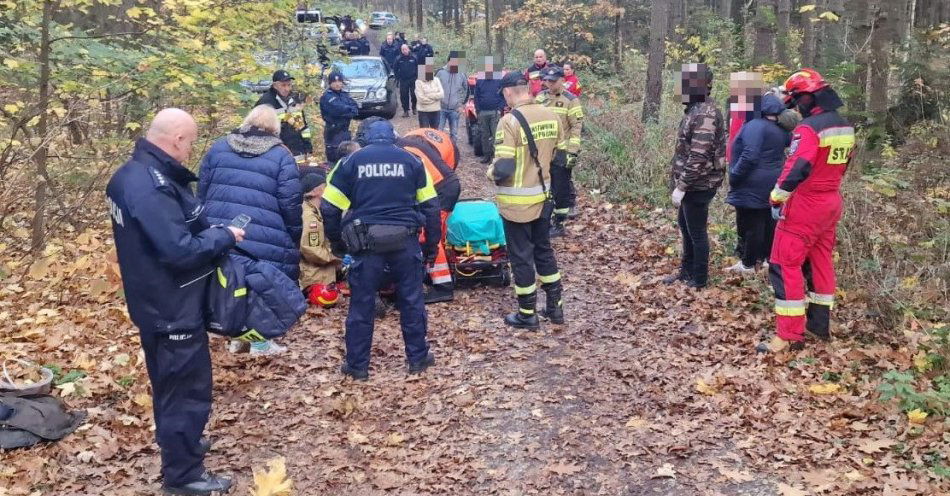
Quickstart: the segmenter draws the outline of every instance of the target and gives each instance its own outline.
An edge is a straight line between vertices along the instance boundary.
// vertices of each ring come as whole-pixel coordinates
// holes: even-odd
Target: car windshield
[[[362,79],[369,78],[378,79],[387,77],[387,73],[381,60],[356,60],[349,63],[337,62],[333,64],[334,70],[341,72],[346,78],[351,79],[361,78]]]

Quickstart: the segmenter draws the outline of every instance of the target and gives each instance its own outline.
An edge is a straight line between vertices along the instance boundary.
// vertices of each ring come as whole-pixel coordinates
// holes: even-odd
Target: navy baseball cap
[[[542,79],[546,81],[554,81],[565,76],[562,68],[557,66],[552,66],[547,67],[541,71]]]
[[[279,82],[293,80],[295,79],[285,70],[278,70],[273,73],[272,78],[272,82]]]
[[[329,73],[327,81],[329,83],[327,84],[332,83],[337,81],[341,81],[341,82],[345,81],[345,78],[342,73],[336,71]]]
[[[506,88],[518,86],[526,86],[528,83],[527,79],[525,78],[523,74],[517,71],[509,71],[501,80],[501,88]]]

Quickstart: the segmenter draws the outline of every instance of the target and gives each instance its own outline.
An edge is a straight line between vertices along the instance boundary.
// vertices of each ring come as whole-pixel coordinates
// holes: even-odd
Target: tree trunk
[[[413,25],[414,23],[415,10],[414,7],[413,0],[407,0],[407,9],[409,16],[409,25]]]
[[[667,32],[670,14],[670,0],[654,0],[652,7],[650,26],[648,65],[646,85],[642,115],[642,119],[646,122],[657,122],[662,99],[663,81],[663,72],[665,65],[665,36]]]
[[[422,34],[424,27],[423,0],[415,0],[416,10],[416,27],[417,33]]]
[[[505,50],[505,29],[494,29],[495,35],[495,52],[501,56],[504,56]],[[498,22],[504,15],[505,9],[503,0],[492,0],[493,8],[493,17],[494,22]]]
[[[667,6],[668,16],[670,16],[670,20],[667,27],[670,38],[675,41],[678,42],[682,41],[682,36],[676,32],[676,28],[680,27],[684,24],[685,16],[684,4],[683,0],[665,0],[662,2],[671,4]],[[651,23],[652,21],[652,14],[651,16]]]
[[[615,17],[614,35],[615,39],[615,58],[617,67],[621,67],[623,60],[623,50],[622,27],[622,15],[618,14]]]
[[[37,107],[39,118],[36,135],[40,141],[34,157],[36,169],[34,197],[34,214],[32,222],[31,249],[34,254],[42,252],[45,243],[46,213],[48,185],[48,172],[47,168],[49,135],[48,108],[49,104],[51,63],[50,57],[51,47],[49,31],[53,12],[53,0],[44,0],[41,27],[41,34],[39,60],[40,70]]]
[[[493,54],[493,40],[491,34],[491,27],[494,18],[491,11],[491,0],[484,0],[484,12],[485,16],[484,20],[485,24],[485,32],[487,49],[489,54]]]
[[[790,29],[790,16],[792,0],[778,0],[777,5],[777,24],[778,32],[775,41],[776,60],[786,67],[791,67],[791,58],[788,52],[788,45]]]
[[[803,39],[801,51],[801,65],[804,67],[814,67],[816,59],[817,35],[816,23],[811,21],[817,18],[813,11],[811,12],[802,13],[801,18],[801,25],[803,32]]]
[[[870,8],[874,17],[874,23],[870,46],[870,65],[868,90],[869,98],[868,106],[869,114],[875,120],[882,118],[887,111],[888,97],[888,82],[890,71],[890,42],[894,34],[895,11],[893,0],[878,0],[871,2]]]
[[[720,0],[719,8],[720,16],[725,19],[729,19],[732,18],[733,12],[733,0]]]
[[[464,7],[464,0],[454,0],[454,18],[455,30],[458,34],[462,32],[462,10]]]
[[[854,77],[854,83],[858,90],[853,97],[848,99],[848,110],[858,113],[864,112],[866,107],[869,61],[869,39],[872,27],[868,9],[867,0],[849,0],[848,11],[853,14],[851,39],[848,46],[852,52],[856,66]]]
[[[775,38],[776,18],[775,0],[757,0],[754,24],[756,34],[753,48],[752,65],[761,65],[772,61],[772,46]]]

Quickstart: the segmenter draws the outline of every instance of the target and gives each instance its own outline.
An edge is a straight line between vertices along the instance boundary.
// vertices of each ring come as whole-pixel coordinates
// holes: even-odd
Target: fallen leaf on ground
[[[924,424],[928,416],[928,413],[923,411],[918,408],[907,412],[907,417],[909,422],[913,424]]]
[[[666,462],[663,466],[659,467],[653,477],[654,478],[676,478],[676,473],[672,464]]]
[[[702,379],[697,379],[695,386],[695,389],[699,392],[703,394],[712,396],[718,393],[718,390],[714,387],[709,385]]]
[[[859,450],[865,453],[871,454],[879,452],[880,450],[888,448],[894,444],[895,444],[895,441],[886,439],[878,439],[876,440],[868,440],[858,445]]]
[[[826,395],[837,394],[841,389],[841,385],[834,383],[827,383],[825,384],[816,384],[809,386],[808,390],[813,394],[818,395]]]
[[[561,475],[571,475],[580,472],[584,467],[581,465],[565,463],[556,463],[558,464],[548,465],[547,470],[553,473]]]
[[[797,488],[797,487],[782,483],[778,483],[777,486],[782,496],[808,496],[808,493],[801,489]]]
[[[285,461],[284,457],[280,457],[267,462],[267,470],[263,471],[254,470],[254,487],[252,491],[252,496],[290,496],[292,489],[292,481],[287,477]]]

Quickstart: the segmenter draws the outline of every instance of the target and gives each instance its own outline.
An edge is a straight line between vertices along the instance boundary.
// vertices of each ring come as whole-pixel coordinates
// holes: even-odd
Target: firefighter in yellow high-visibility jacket
[[[540,324],[535,309],[537,302],[537,278],[546,294],[546,306],[540,315],[557,324],[564,323],[561,277],[549,238],[550,220],[553,208],[549,193],[550,165],[556,150],[565,150],[566,143],[556,115],[550,110],[535,102],[530,92],[527,80],[522,73],[511,72],[502,79],[502,93],[512,110],[500,120],[496,134],[495,160],[488,170],[488,176],[496,184],[496,200],[504,223],[506,246],[512,269],[519,309],[505,317],[505,323],[516,328],[537,329]]]

